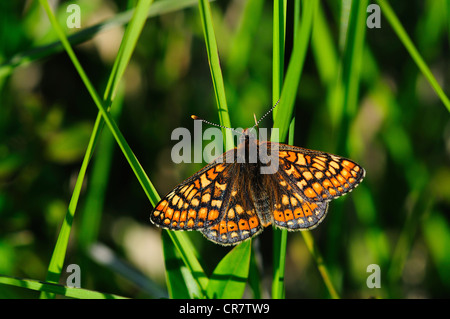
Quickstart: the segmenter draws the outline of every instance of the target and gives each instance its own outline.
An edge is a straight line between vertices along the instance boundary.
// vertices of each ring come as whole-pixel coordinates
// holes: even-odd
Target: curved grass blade
[[[132,169],[150,201],[153,207],[159,202],[160,198],[156,190],[143,169],[133,152],[124,138],[110,114],[106,109],[85,73],[72,49],[69,44],[65,35],[48,5],[44,0],[40,0],[47,12],[54,28],[58,34],[68,54],[75,66],[100,112]],[[192,253],[192,245],[184,234],[170,232],[169,235],[179,251],[188,268],[195,273],[200,286],[204,290],[206,276],[198,261]],[[51,273],[60,274],[61,269],[55,267],[56,271],[50,270]],[[61,262],[61,256],[58,260]]]
[[[387,0],[377,0],[377,1],[381,8],[381,10],[403,44],[409,53],[416,64],[430,84],[445,106],[450,113],[450,101],[439,84],[431,71],[427,65],[414,45],[412,41],[406,32],[401,23],[395,14]]]
[[[304,240],[307,246],[315,261],[319,271],[324,281],[326,287],[332,299],[340,299],[339,295],[334,287],[333,283],[332,283],[330,275],[321,255],[320,251],[318,249],[310,232],[308,231],[303,231],[301,233]]]
[[[219,263],[211,275],[207,288],[207,297],[217,299],[240,299],[243,295],[249,273],[250,258],[251,252],[251,240],[247,240],[233,248]]]
[[[309,1],[303,1],[304,9],[302,20],[301,27],[295,38],[291,57],[282,89],[280,102],[273,126],[275,128],[279,128],[279,137],[280,141],[285,140],[291,120],[294,105],[298,90],[299,84],[310,36],[312,27],[312,23],[318,2],[317,0],[313,0]]]
[[[286,0],[274,0],[273,21],[273,57],[272,68],[273,72],[272,77],[272,104],[274,105],[280,98],[283,83],[284,69],[285,38],[286,30],[286,14],[287,4]],[[284,298],[284,280],[285,266],[287,235],[287,230],[274,228],[273,231],[273,270],[272,293],[272,298],[277,299]],[[276,118],[277,108],[275,108],[273,112],[273,117]]]
[[[190,270],[186,266],[179,254],[167,232],[162,232],[162,239],[166,273],[166,282],[170,298],[175,299],[186,299],[199,298],[203,295],[199,286]]]
[[[203,30],[204,32],[205,42],[212,79],[217,105],[220,124],[226,127],[231,127],[226,99],[224,84],[221,68],[217,44],[213,26],[210,6],[208,0],[199,0],[199,8]],[[225,149],[228,150],[234,147],[232,132],[229,130],[221,128],[223,133]]]
[[[342,63],[342,80],[343,92],[342,101],[339,106],[340,110],[336,113],[341,114],[339,129],[338,153],[346,153],[350,121],[355,115],[358,103],[359,83],[362,63],[362,59],[365,40],[366,20],[366,9],[368,4],[368,0],[357,1],[352,3],[350,13],[350,19],[348,25],[344,56]]]
[[[85,173],[96,142],[97,141],[99,129],[102,125],[100,115],[98,115],[94,126],[94,130],[90,140],[80,171],[72,197],[70,201],[68,211],[65,218],[49,265],[47,277],[47,281],[52,282],[58,282],[62,269],[64,261],[71,228],[81,189]],[[46,11],[52,25],[60,38],[62,43],[75,66],[79,74],[93,98],[95,103],[99,106],[103,113],[109,115],[105,110],[100,99],[85,73],[74,53],[66,37],[49,6],[48,2],[44,0],[40,0],[41,4]],[[152,1],[140,1],[137,7],[141,8],[150,5]],[[120,134],[114,137],[121,139],[122,150],[124,150],[123,145],[127,143]],[[128,146],[127,153],[129,157],[132,158],[129,153],[132,153]],[[52,297],[52,295],[42,294],[41,297]],[[109,117],[107,122],[111,125],[111,118]],[[139,164],[135,158],[135,163]],[[142,7],[138,7],[140,3]],[[152,187],[151,183],[148,184]],[[146,21],[144,19],[142,23]]]
[[[0,284],[4,284],[38,291],[45,292],[53,294],[57,294],[72,298],[95,299],[125,299],[127,298],[118,295],[103,293],[86,289],[69,287],[53,283],[46,282],[29,279],[18,278],[0,275]]]

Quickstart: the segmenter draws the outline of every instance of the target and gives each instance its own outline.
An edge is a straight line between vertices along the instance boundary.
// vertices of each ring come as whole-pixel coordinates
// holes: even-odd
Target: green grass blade
[[[170,298],[175,299],[187,299],[200,298],[203,294],[191,271],[186,267],[184,261],[179,255],[178,251],[170,238],[169,233],[164,231],[162,234],[162,238],[164,257],[166,272],[166,282]]]
[[[327,89],[329,89],[335,78],[337,73],[338,57],[331,33],[329,29],[323,8],[322,3],[319,3],[314,22],[314,26],[311,39],[311,45],[315,60],[316,65],[321,79],[324,84],[327,85]]]
[[[104,200],[107,189],[110,170],[114,149],[115,142],[113,137],[109,131],[105,132],[100,136],[101,129],[97,129],[92,132],[92,137],[99,135],[100,140],[90,176],[90,180],[83,209],[82,210],[79,227],[79,242],[82,249],[85,250],[92,244],[97,241],[97,237],[100,226]],[[112,117],[117,120],[120,115],[123,105],[123,93],[117,96],[111,108]],[[87,152],[88,156],[93,153]],[[101,122],[105,123],[102,119]]]
[[[213,26],[210,5],[207,0],[199,0],[199,8],[204,35],[207,53],[212,79],[217,104],[220,123],[222,126],[231,127],[226,99],[224,83],[221,68],[217,44]],[[234,147],[234,143],[231,130],[222,129],[224,140],[225,149],[228,150]]]
[[[318,249],[310,232],[308,231],[304,231],[301,233],[305,242],[315,261],[319,271],[324,281],[326,287],[332,299],[339,299],[339,295],[336,290],[332,282],[328,269],[324,263],[323,258]]]
[[[354,2],[351,7],[350,18],[348,25],[342,71],[343,98],[339,113],[342,114],[341,122],[339,125],[340,132],[338,146],[338,153],[345,153],[348,139],[349,124],[356,112],[358,101],[359,85],[366,26],[366,9],[368,4],[368,0],[363,0]]]
[[[274,0],[273,21],[273,50],[272,73],[272,104],[274,105],[280,98],[282,90],[284,71],[285,38],[286,30],[286,16],[287,2],[284,0]],[[284,298],[284,280],[285,266],[287,235],[287,231],[285,230],[274,228],[273,233],[273,270],[272,293],[272,298],[277,299]],[[275,119],[278,111],[276,107],[273,112],[273,116]]]
[[[106,110],[97,93],[90,82],[68,42],[66,37],[47,4],[43,3],[45,7],[53,26],[57,32],[64,46],[81,77],[85,85],[92,97],[97,107],[132,169],[150,201],[154,207],[159,202],[160,198],[154,187],[134,154],[110,114]],[[199,284],[202,289],[207,286],[204,283],[205,274],[192,252],[192,246],[184,234],[170,232],[170,235],[185,262],[190,270],[195,270],[196,277],[199,281]],[[45,0],[40,0],[42,4]]]
[[[65,257],[68,242],[73,220],[86,170],[98,136],[99,129],[102,125],[101,118],[97,116],[93,131],[82,165],[71,200],[69,204],[69,208],[63,223],[61,229],[49,266],[47,277],[47,281],[52,282],[58,282],[62,269]],[[54,15],[49,6],[47,1],[41,0],[39,1],[46,11],[52,25],[60,38],[62,43],[74,64],[83,81],[88,89],[96,104],[102,109],[104,113],[109,115],[104,109],[101,101],[85,73],[74,53],[62,29],[59,25]],[[127,146],[125,141],[121,135],[115,136],[121,138],[122,144]],[[44,294],[41,297],[51,297],[53,296]],[[148,1],[148,7],[152,1]],[[131,151],[128,146],[128,154]],[[110,125],[112,125],[109,118]],[[137,160],[134,158],[136,164]],[[145,3],[144,1],[139,3]]]
[[[167,231],[167,232],[178,251],[182,259],[197,283],[203,296],[207,295],[206,294],[206,289],[209,281],[201,265],[198,260],[194,251],[194,247],[185,233],[177,231]]]
[[[78,202],[84,178],[90,158],[90,154],[92,154],[95,143],[95,137],[91,136],[80,170],[69,204],[68,209],[63,222],[49,265],[46,281],[55,283],[59,281],[64,262],[68,242],[75,212]],[[101,118],[98,115],[94,126],[94,130],[98,130]],[[41,298],[50,298],[54,296],[45,292],[46,293],[41,294]]]
[[[318,2],[319,1],[316,0],[312,1],[303,1],[304,9],[302,20],[301,27],[295,38],[293,50],[282,89],[281,97],[274,123],[274,128],[279,128],[279,137],[280,141],[284,141],[287,135],[293,111],[294,103],[297,95],[300,78],[302,71],[311,32],[313,17],[315,13]]]
[[[44,282],[30,279],[17,278],[8,276],[0,275],[0,284],[15,286],[38,291],[45,292],[52,294],[58,294],[64,296],[73,298],[94,299],[125,299],[127,298],[118,295],[103,293],[86,289],[69,287],[53,283]]]
[[[262,284],[261,276],[261,272],[260,268],[262,268],[261,262],[257,257],[256,249],[252,249],[251,252],[249,270],[248,280],[249,286],[252,289],[253,293],[253,299],[261,299],[262,297],[262,291],[261,282]]]
[[[286,16],[287,3],[286,0],[274,0],[273,11],[273,46],[272,69],[272,103],[273,105],[279,100],[281,93],[283,83],[284,71],[284,56],[285,50]],[[273,112],[273,115],[275,119],[278,110],[276,107]]]
[[[104,95],[104,102],[107,106],[111,105],[116,94],[117,88],[128,64],[141,32],[147,18],[147,12],[152,1],[146,2],[139,2],[129,25],[126,30],[113,66]],[[103,191],[99,188],[104,188],[106,176],[104,177],[108,170],[110,160],[110,156],[113,145],[113,139],[111,135],[107,135],[104,139],[105,149],[101,152],[99,160],[101,164],[95,166],[94,173],[100,171],[102,176],[96,178],[97,174],[93,174],[93,185],[100,193],[97,192],[94,196],[88,196],[86,203],[87,209],[92,213],[83,215],[80,239],[82,247],[86,248],[95,241],[96,235],[100,219],[101,200]],[[100,117],[99,129],[95,129],[92,134],[96,140],[104,127],[104,120]],[[116,109],[114,112],[121,111]],[[120,109],[122,104],[120,102]]]
[[[423,59],[410,38],[403,27],[401,23],[395,14],[387,0],[376,0],[380,6],[381,10],[399,38],[409,53],[416,64],[430,84],[445,106],[450,113],[450,100],[444,92],[431,71]]]
[[[213,299],[238,299],[242,298],[245,288],[249,272],[251,249],[251,240],[247,240],[233,248],[219,263],[213,272],[210,278],[207,289],[207,297]]]

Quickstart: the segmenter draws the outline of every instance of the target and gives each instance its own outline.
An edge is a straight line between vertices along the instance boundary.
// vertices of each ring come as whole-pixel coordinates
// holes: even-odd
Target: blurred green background
[[[339,120],[345,110],[336,109],[338,65],[346,30],[344,21],[350,1],[320,1],[319,15],[328,33],[321,30],[315,20],[296,103],[295,145],[349,156],[368,171],[364,182],[349,195],[331,202],[327,219],[312,233],[331,275],[331,279],[343,298],[450,298],[450,113],[420,71],[382,14],[380,28],[366,29],[364,53],[361,62],[359,95],[344,143],[340,142]],[[60,49],[46,46],[58,39],[38,1],[1,1],[0,10],[0,275],[44,280],[59,230],[67,208],[94,123],[98,111],[66,53]],[[219,124],[214,93],[196,1],[190,8],[157,15],[148,19],[125,75],[113,112],[122,133],[161,196],[205,164],[174,164],[169,157],[172,147],[171,132],[178,127],[194,128],[191,113]],[[105,126],[90,165],[75,219],[65,265],[80,264],[82,288],[139,298],[167,297],[160,231],[148,221],[152,207],[124,157]],[[259,118],[272,106],[272,3],[261,0],[216,1],[211,4],[231,122],[234,127],[252,127],[254,113]],[[446,0],[391,2],[394,11],[444,91],[450,93],[450,1]],[[105,21],[116,21],[117,25],[91,33],[75,47],[77,55],[97,91],[103,92],[124,31],[118,15],[135,5],[133,1],[81,0],[76,2],[81,8],[81,29],[66,29],[71,34]],[[285,274],[287,298],[324,298],[328,295],[316,265],[299,233],[289,233]],[[253,243],[258,252],[263,297],[269,297],[272,274],[272,230],[268,228]],[[229,249],[210,243],[197,232],[189,232],[208,274]],[[37,292],[0,284],[0,298],[39,297]],[[368,289],[366,282],[369,264],[380,265],[381,288]],[[286,62],[292,45],[292,4],[288,1]],[[69,15],[65,10],[71,2],[59,1],[56,13],[62,26]],[[268,117],[262,126],[270,127],[272,123]],[[104,264],[112,255],[115,263]]]

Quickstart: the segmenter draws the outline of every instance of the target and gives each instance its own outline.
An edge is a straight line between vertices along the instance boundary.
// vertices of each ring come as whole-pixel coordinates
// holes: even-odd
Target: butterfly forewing
[[[150,218],[152,222],[159,226],[174,230],[192,230],[201,229],[218,223],[224,210],[223,204],[228,192],[226,190],[228,184],[233,177],[230,172],[230,167],[223,163],[213,162],[189,178],[179,185],[159,202],[152,213]]]

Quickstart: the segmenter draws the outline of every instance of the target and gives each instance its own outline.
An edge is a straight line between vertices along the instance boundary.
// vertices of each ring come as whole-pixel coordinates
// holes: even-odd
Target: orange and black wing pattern
[[[358,186],[365,176],[365,170],[360,166],[351,160],[338,156],[323,152],[315,151],[293,146],[283,144],[279,144],[279,169],[278,173],[283,176],[286,181],[289,182],[294,192],[297,192],[306,201],[311,203],[326,202],[346,194]]]
[[[195,230],[200,229],[214,225],[219,222],[224,210],[224,200],[229,192],[226,191],[232,177],[229,171],[230,165],[223,163],[219,163],[213,162],[183,182],[167,195],[157,204],[150,217],[151,221],[158,226],[168,229],[175,230]]]

